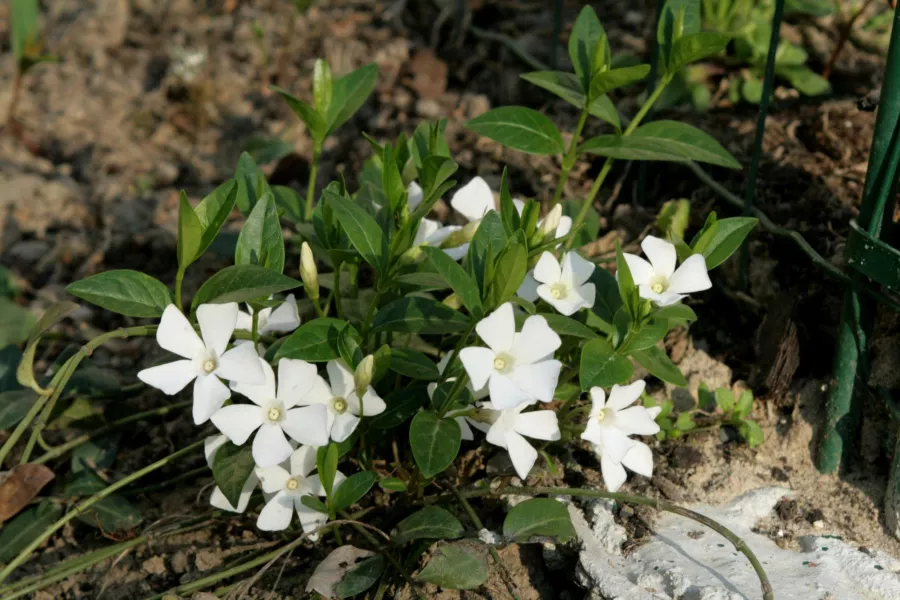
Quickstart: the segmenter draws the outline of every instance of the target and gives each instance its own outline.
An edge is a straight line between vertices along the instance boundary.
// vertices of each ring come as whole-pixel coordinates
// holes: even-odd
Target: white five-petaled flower
[[[219,509],[237,513],[242,513],[246,510],[252,493],[257,487],[259,480],[255,473],[251,473],[242,488],[237,506],[232,505],[218,486],[215,487],[210,498],[210,504],[214,507]],[[206,438],[204,444],[204,451],[208,466],[212,469],[216,453],[224,444],[228,442],[228,438],[223,435],[214,435]]]
[[[256,473],[265,494],[275,494],[270,497],[257,519],[257,528],[267,531],[278,531],[286,529],[290,523],[295,511],[298,516],[304,532],[309,533],[327,522],[327,515],[312,509],[303,504],[301,498],[308,495],[322,497],[326,495],[318,474],[312,474],[316,467],[317,449],[307,446],[302,446],[290,455],[289,470],[279,465],[257,468]],[[335,476],[333,487],[335,489],[347,478],[338,471]]]
[[[300,326],[301,322],[296,300],[293,294],[289,294],[281,305],[274,307],[268,307],[260,310],[257,320],[257,330],[260,335],[271,333],[285,333],[292,332]],[[252,331],[253,309],[248,305],[248,312],[238,311],[236,330]]]
[[[479,419],[468,419],[473,426],[487,433],[486,439],[490,443],[506,449],[518,476],[522,479],[526,479],[539,454],[524,437],[552,442],[561,438],[556,413],[550,410],[540,410],[522,413],[526,405],[520,405],[514,408],[499,411],[491,402],[483,403],[483,407],[479,412]]]
[[[230,350],[225,351],[235,327],[238,310],[237,303],[205,304],[198,307],[196,313],[202,336],[198,336],[188,320],[176,306],[171,303],[164,311],[156,335],[156,340],[162,348],[185,359],[142,370],[137,375],[141,381],[170,395],[176,394],[193,380],[193,416],[195,424],[201,424],[207,421],[232,394],[229,389],[220,379],[249,384],[260,384],[266,379],[258,358],[251,344],[237,345]]]
[[[462,226],[452,225],[444,225],[439,221],[426,218],[422,218],[413,241],[412,246],[426,245],[434,247],[438,247],[453,233],[460,230]],[[407,187],[407,203],[410,211],[415,210],[424,198],[424,192],[417,182],[411,181]],[[460,260],[467,252],[468,243],[459,246],[450,248],[443,248],[444,252],[454,260]]]
[[[565,253],[561,265],[551,253],[543,252],[532,274],[528,275],[517,293],[527,300],[533,301],[534,297],[541,297],[563,315],[570,316],[582,308],[592,308],[595,301],[595,285],[588,281],[596,266],[575,252]]]
[[[653,435],[661,430],[654,419],[659,413],[659,408],[648,409],[640,405],[632,406],[642,394],[646,383],[641,380],[626,386],[613,385],[607,401],[604,391],[598,387],[591,388],[590,392],[592,407],[585,430],[580,436],[594,445],[594,449],[600,458],[602,475],[609,491],[616,491],[624,482],[626,477],[623,465],[642,475],[651,476],[653,466],[652,453],[646,444],[629,438],[630,435]]]
[[[318,447],[328,444],[328,433],[320,424],[326,420],[326,407],[319,405],[297,407],[314,386],[317,375],[315,366],[302,360],[290,359],[281,359],[278,364],[278,382],[277,386],[274,372],[265,360],[257,358],[266,377],[262,385],[236,384],[234,390],[250,399],[255,404],[233,404],[220,409],[211,416],[212,423],[236,445],[243,445],[253,432],[257,431],[252,448],[253,459],[258,466],[264,467],[278,464],[287,459],[293,450],[285,435],[302,444]]]
[[[648,235],[640,245],[650,262],[636,255],[625,253],[624,257],[641,297],[652,300],[661,306],[673,304],[691,293],[708,289],[712,287],[709,277],[704,256],[699,254],[690,255],[676,270],[677,253],[674,245],[664,240]]]
[[[492,404],[497,409],[501,410],[539,401],[552,402],[561,367],[561,363],[551,357],[561,344],[560,338],[549,326],[542,316],[534,315],[525,320],[521,332],[516,332],[512,303],[507,302],[478,323],[475,330],[489,348],[475,347],[464,348],[460,353],[460,359],[475,389],[481,389],[487,383]]]
[[[354,378],[354,374],[343,361],[333,360],[327,363],[327,370],[331,386],[320,376],[315,375],[311,390],[298,400],[299,405],[321,406],[327,409],[312,422],[311,426],[324,432],[335,442],[345,441],[355,430],[362,416],[369,417],[382,413],[386,407],[385,403],[377,394],[372,386],[368,387],[361,401],[356,394]]]

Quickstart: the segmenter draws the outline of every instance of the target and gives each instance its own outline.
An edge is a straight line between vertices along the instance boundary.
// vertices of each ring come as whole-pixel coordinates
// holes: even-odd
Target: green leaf
[[[618,283],[615,277],[603,268],[596,268],[591,275],[589,281],[595,285],[595,303],[591,312],[607,324],[611,325],[615,314],[622,305],[622,301],[619,292]]]
[[[680,370],[671,360],[667,355],[664,350],[654,346],[631,354],[632,358],[652,375],[664,381],[680,387],[687,387],[687,382]]]
[[[239,234],[235,254],[235,265],[249,264],[261,266],[278,273],[282,273],[285,260],[285,249],[281,226],[277,211],[274,195],[268,191],[254,206]]]
[[[736,418],[743,419],[751,414],[754,396],[750,390],[743,390],[740,395],[735,405],[734,414]]]
[[[624,343],[616,351],[622,355],[628,355],[636,351],[655,346],[660,341],[664,338],[668,331],[668,322],[664,319],[657,319],[643,325],[639,330],[632,332],[625,338]]]
[[[317,470],[320,477],[320,480],[328,498],[331,499],[336,475],[339,458],[339,452],[338,445],[334,443],[330,443],[327,447],[319,448],[317,455]],[[332,516],[337,510],[329,506]]]
[[[464,529],[461,523],[453,514],[442,508],[435,506],[428,506],[404,519],[397,526],[397,533],[392,538],[392,542],[396,544],[403,544],[410,541],[420,539],[457,539],[463,536]]]
[[[567,508],[561,503],[556,500],[545,498],[534,498],[520,503],[513,507],[509,512],[503,524],[503,535],[512,540],[524,541],[534,536],[543,536],[555,538],[562,542],[572,539],[576,536]]]
[[[467,260],[467,267],[470,274],[477,283],[484,296],[492,274],[491,269],[495,258],[506,245],[506,237],[500,216],[496,211],[490,211],[482,219],[470,244]]]
[[[292,110],[305,124],[310,135],[315,142],[321,143],[327,136],[329,129],[326,124],[326,122],[314,107],[303,101],[295,97],[286,90],[273,85],[269,87],[283,97]],[[338,103],[333,85],[333,92],[331,108],[334,108]],[[241,207],[242,212],[249,212],[249,205],[246,211]]]
[[[454,333],[463,331],[469,326],[469,317],[437,301],[422,297],[412,296],[398,299],[381,308],[374,317],[372,324],[372,332],[388,331],[403,333],[436,334]]]
[[[617,265],[616,277],[620,299],[630,314],[633,314],[633,308],[631,300],[635,286],[629,266],[625,260],[621,246],[617,241],[616,246],[616,267]]]
[[[372,487],[378,478],[374,472],[368,471],[363,471],[350,476],[342,483],[335,491],[330,503],[334,511],[340,511],[345,509],[361,499]]]
[[[388,269],[389,252],[388,241],[378,223],[364,210],[352,201],[327,189],[322,193],[339,221],[342,228],[364,260],[377,270],[382,276]]]
[[[17,346],[12,345],[8,345],[4,347],[0,347],[0,392],[13,391],[19,390],[20,386],[16,380],[15,373],[17,367],[22,357],[23,353]],[[27,339],[27,330],[24,339]]]
[[[314,66],[313,85],[313,95],[315,108],[320,115],[326,115],[332,100],[332,88],[333,84],[331,71],[327,62],[322,59],[316,59]]]
[[[329,107],[327,122],[327,135],[329,135],[346,122],[356,113],[374,89],[378,74],[378,68],[376,64],[372,63],[359,68],[334,81],[332,87],[332,101]]]
[[[328,515],[328,508],[320,499],[309,495],[301,496],[301,503],[311,509],[324,514]]]
[[[295,225],[302,223],[304,221],[303,214],[303,208],[304,200],[297,191],[292,188],[285,186],[272,186],[272,192],[275,197],[276,206],[283,211],[283,217]]]
[[[257,265],[244,264],[228,267],[218,272],[208,279],[199,289],[193,299],[191,307],[193,313],[199,305],[206,303],[247,302],[252,300],[268,298],[270,295],[301,287],[301,282],[276,272]]]
[[[791,85],[801,93],[807,96],[817,96],[827,94],[832,91],[831,85],[828,81],[805,66],[785,66],[776,68],[776,75],[789,81]]]
[[[403,480],[396,477],[385,477],[379,481],[379,486],[384,490],[390,492],[405,492],[407,489],[407,484]]]
[[[701,12],[701,0],[666,0],[661,12],[657,28],[657,40],[659,44],[662,62],[663,66],[668,64],[668,58],[671,54],[673,46],[676,40],[684,36],[694,34],[700,31],[702,23]]]
[[[177,246],[177,256],[179,267],[183,269],[192,263],[196,258],[201,245],[203,232],[200,222],[185,193],[182,189],[179,198],[178,233]]]
[[[131,503],[122,496],[110,495],[96,503],[88,510],[78,516],[79,520],[90,526],[99,528],[102,532],[109,532],[126,531],[134,529],[142,520],[140,513]],[[96,494],[108,487],[108,483],[101,478],[92,470],[85,469],[79,472],[65,487],[65,495],[78,496],[87,496]]]
[[[473,317],[481,318],[483,311],[479,290],[475,281],[457,262],[453,260],[441,249],[426,246],[421,249],[437,272],[445,279],[452,289],[460,298]]]
[[[681,38],[673,44],[668,62],[669,66],[669,72],[676,72],[688,64],[720,53],[726,48],[731,38],[727,34],[711,31],[694,33]]]
[[[28,339],[30,331],[34,322],[34,318],[30,311],[9,299],[0,296],[0,349],[14,344],[17,345]]]
[[[415,379],[429,381],[435,381],[440,378],[440,373],[436,365],[429,357],[422,353],[411,349],[395,347],[391,349],[390,364],[390,369],[402,375]]]
[[[118,445],[114,436],[102,436],[79,446],[73,451],[70,463],[72,474],[84,471],[93,471],[111,468],[118,454]]]
[[[415,577],[416,580],[434,584],[445,589],[473,589],[478,587],[486,581],[488,576],[488,567],[484,557],[469,544],[462,543],[440,544],[427,564]]]
[[[414,415],[428,400],[427,387],[420,385],[412,385],[412,386],[392,391],[384,398],[387,407],[384,411],[371,419],[370,423],[372,428],[384,430],[399,426]]]
[[[469,129],[511,148],[532,154],[545,155],[562,154],[564,150],[563,140],[559,131],[550,119],[538,111],[520,106],[507,106],[493,109],[469,121],[466,125]]]
[[[625,160],[652,160],[676,162],[685,162],[690,160],[712,164],[734,169],[741,169],[740,163],[712,137],[695,127],[675,121],[661,120],[648,123],[640,127],[629,136],[615,135],[603,135],[589,139],[582,144],[580,151]]]
[[[216,238],[222,226],[234,208],[237,199],[238,189],[237,182],[232,179],[220,185],[203,199],[194,210],[200,224],[202,232],[200,243],[193,260],[195,260],[206,251]]]
[[[21,421],[37,400],[37,395],[31,390],[19,389],[21,390],[15,390],[0,392],[0,430],[9,429]]]
[[[650,71],[650,65],[644,64],[637,65],[612,69],[595,74],[591,83],[591,97],[594,98],[604,95],[615,89],[626,86],[646,78]]]
[[[431,478],[445,470],[457,457],[461,443],[461,429],[454,419],[442,419],[435,413],[431,411],[423,411],[416,414],[410,425],[409,437],[411,449],[416,463],[425,478]]]
[[[38,0],[11,0],[9,13],[11,26],[8,30],[10,37],[11,47],[16,60],[17,67],[21,72],[25,70],[27,66],[39,53],[40,36],[39,23],[39,7]]]
[[[523,79],[556,95],[579,109],[583,109],[586,98],[578,79],[574,74],[558,71],[537,71],[521,75]],[[621,130],[621,121],[615,106],[607,95],[603,95],[598,97],[594,97],[589,108],[590,114],[614,126],[617,130]]]
[[[363,351],[360,345],[362,341],[360,334],[352,327],[346,327],[339,333],[338,340],[338,351],[342,360],[354,371],[364,356]]]
[[[735,401],[734,396],[730,389],[724,388],[717,388],[715,391],[715,401],[718,408],[724,413],[730,413],[735,405]]]
[[[241,493],[248,479],[254,470],[255,466],[250,444],[239,446],[227,441],[216,452],[212,467],[213,476],[216,483],[228,501],[233,506],[237,506],[239,502]]]
[[[243,215],[248,216],[258,200],[271,191],[264,174],[254,160],[247,152],[243,152],[239,158],[234,178],[238,186],[236,198],[236,203]]]
[[[691,431],[697,427],[697,426],[692,417],[691,413],[687,412],[684,412],[679,415],[674,424],[675,428],[683,432]]]
[[[61,516],[62,510],[61,506],[51,501],[43,501],[38,506],[27,509],[5,524],[0,533],[0,563],[8,563],[37,538]]]
[[[451,394],[456,383],[455,381],[446,381],[437,385],[432,391],[430,400],[433,407],[440,414],[444,413],[450,409],[452,401],[461,406],[469,406],[475,404],[475,399],[470,389],[465,385],[455,399]]]
[[[258,164],[267,164],[281,159],[293,153],[294,153],[294,146],[279,137],[272,137],[264,135],[251,136],[244,144],[243,148],[253,159]]]
[[[577,77],[581,84],[583,91],[590,90],[591,77],[599,65],[594,65],[597,46],[601,43],[609,44],[604,40],[607,36],[593,8],[586,5],[580,12],[574,24],[568,42],[568,52]]]
[[[662,307],[652,313],[652,316],[657,319],[671,319],[684,320],[689,322],[693,322],[697,320],[697,315],[689,306],[679,303]]]
[[[379,555],[375,555],[361,561],[351,568],[334,588],[336,595],[341,599],[352,597],[362,593],[369,589],[380,579],[385,567],[385,560],[383,556]]]
[[[738,428],[741,435],[747,441],[749,448],[754,448],[765,442],[765,436],[760,426],[753,421],[745,420],[740,425]]]
[[[141,272],[130,270],[111,270],[71,283],[65,290],[74,296],[113,312],[134,317],[160,317],[168,305],[172,302],[168,288],[158,280]]]
[[[507,169],[505,166],[501,175],[500,198],[500,216],[507,236],[512,236],[521,226],[522,221],[519,212],[516,208],[509,191],[507,175]]]
[[[326,317],[315,319],[304,324],[287,337],[275,356],[275,363],[282,358],[287,358],[305,360],[309,362],[321,362],[341,358],[339,342],[342,331],[351,326],[345,321]]]
[[[624,356],[618,355],[606,339],[601,338],[588,341],[582,349],[579,376],[582,390],[588,390],[592,387],[608,388],[615,384],[627,383],[633,375],[633,366],[630,360]]]
[[[746,238],[758,223],[758,219],[747,217],[735,217],[718,220],[711,224],[700,236],[693,247],[694,253],[703,254],[706,260],[707,269],[711,270],[724,262],[740,247]]]
[[[48,308],[34,326],[16,371],[17,381],[23,386],[32,388],[38,384],[34,378],[33,366],[35,353],[38,342],[42,335],[62,320],[69,313],[78,308],[77,303],[66,301],[55,303]]]
[[[577,338],[588,339],[593,339],[598,336],[594,331],[582,323],[572,318],[553,313],[548,313],[539,315],[544,317],[551,329],[561,336],[565,335]]]
[[[527,246],[524,241],[524,235],[521,231],[517,232],[519,241],[511,240],[497,258],[493,280],[490,286],[490,295],[489,306],[497,308],[514,295],[522,284],[528,269],[528,255]]]

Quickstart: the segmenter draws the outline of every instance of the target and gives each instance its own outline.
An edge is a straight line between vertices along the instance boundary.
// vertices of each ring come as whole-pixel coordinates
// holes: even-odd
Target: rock
[[[182,550],[178,550],[172,557],[170,562],[172,571],[177,574],[181,574],[187,571],[188,563],[188,558],[186,553]]]
[[[143,562],[142,566],[142,570],[147,573],[153,575],[161,575],[167,572],[165,562],[162,556],[155,556]]]
[[[426,119],[436,119],[440,117],[443,111],[440,104],[436,100],[424,98],[416,101],[416,110],[418,115]]]
[[[491,105],[488,97],[483,94],[465,94],[463,97],[463,103],[466,119],[471,119],[481,115],[489,110]]]
[[[195,564],[198,570],[205,571],[212,569],[223,563],[221,553],[208,550],[199,550],[195,557]]]

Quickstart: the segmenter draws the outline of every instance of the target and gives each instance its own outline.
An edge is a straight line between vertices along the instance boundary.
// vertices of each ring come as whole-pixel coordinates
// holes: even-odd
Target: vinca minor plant
[[[27,341],[17,379],[39,396],[0,450],[1,461],[24,439],[20,466],[51,461],[87,440],[62,445],[31,458],[47,418],[84,358],[111,338],[152,336],[162,352],[133,377],[164,394],[185,396],[198,437],[159,461],[88,493],[86,497],[34,524],[0,573],[0,594],[12,598],[89,564],[64,564],[43,576],[8,584],[9,577],[50,535],[140,478],[203,448],[215,483],[208,502],[221,511],[243,514],[261,530],[287,532],[285,544],[271,553],[170,591],[188,593],[278,559],[305,542],[339,545],[314,574],[307,587],[329,597],[396,594],[406,585],[420,598],[422,582],[453,589],[476,588],[486,581],[491,562],[500,569],[497,546],[550,537],[566,542],[576,535],[561,498],[587,496],[648,505],[697,520],[723,535],[748,557],[768,599],[774,596],[759,560],[734,533],[705,517],[662,500],[618,493],[629,471],[651,476],[654,455],[647,441],[662,430],[656,420],[662,409],[639,402],[647,383],[634,377],[635,363],[660,380],[684,387],[687,382],[660,344],[669,330],[698,319],[685,300],[713,286],[709,272],[736,251],[756,222],[752,218],[710,219],[693,239],[645,237],[641,257],[618,250],[614,275],[579,254],[577,246],[597,235],[593,202],[614,160],[695,160],[731,168],[740,166],[726,150],[705,133],[676,121],[643,122],[654,102],[679,68],[722,49],[723,38],[701,32],[695,1],[668,2],[659,29],[660,81],[625,128],[608,92],[645,79],[649,65],[611,69],[609,42],[592,8],[581,11],[568,46],[575,72],[537,72],[524,77],[576,105],[581,116],[568,144],[548,116],[524,107],[498,107],[469,122],[469,128],[514,149],[560,157],[560,176],[545,217],[538,202],[515,200],[504,170],[497,203],[485,181],[477,177],[457,188],[456,169],[440,123],[423,123],[411,135],[383,145],[369,138],[374,153],[353,192],[341,178],[316,191],[315,164],[327,136],[350,119],[374,87],[374,65],[334,79],[324,61],[316,63],[312,105],[278,89],[314,138],[314,165],[306,197],[269,185],[248,155],[241,158],[236,175],[194,206],[181,194],[174,287],[138,271],[107,271],[69,285],[71,295],[119,315],[151,320],[100,335],[83,346],[44,381],[34,374],[35,350],[48,330],[75,306],[70,301],[50,308]],[[187,296],[182,288],[185,271],[209,248],[234,206],[245,215],[233,261]],[[545,469],[558,475],[576,445],[595,452],[607,490],[528,486]],[[606,157],[589,196],[581,200],[565,200],[565,181],[576,162],[591,154]],[[509,509],[498,535],[487,532],[482,517],[483,498],[530,497]],[[486,457],[497,455],[498,474],[487,478],[461,458],[479,447]],[[608,124],[611,132],[582,141],[584,125],[593,116]],[[428,217],[443,197],[457,213],[450,225]],[[297,233],[284,240],[282,219],[295,225]],[[0,535],[20,530],[14,519]]]

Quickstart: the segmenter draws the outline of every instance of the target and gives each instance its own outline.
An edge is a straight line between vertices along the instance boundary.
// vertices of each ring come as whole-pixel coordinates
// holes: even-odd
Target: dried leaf
[[[345,574],[361,560],[372,555],[371,551],[360,549],[350,545],[344,545],[331,552],[316,568],[306,587],[307,592],[313,590],[328,598],[335,598],[336,594],[334,588],[343,578]]]
[[[54,472],[44,465],[25,464],[16,466],[12,471],[7,474],[0,484],[0,522],[4,522],[26,507],[31,500],[36,496],[42,488],[54,478]]]

